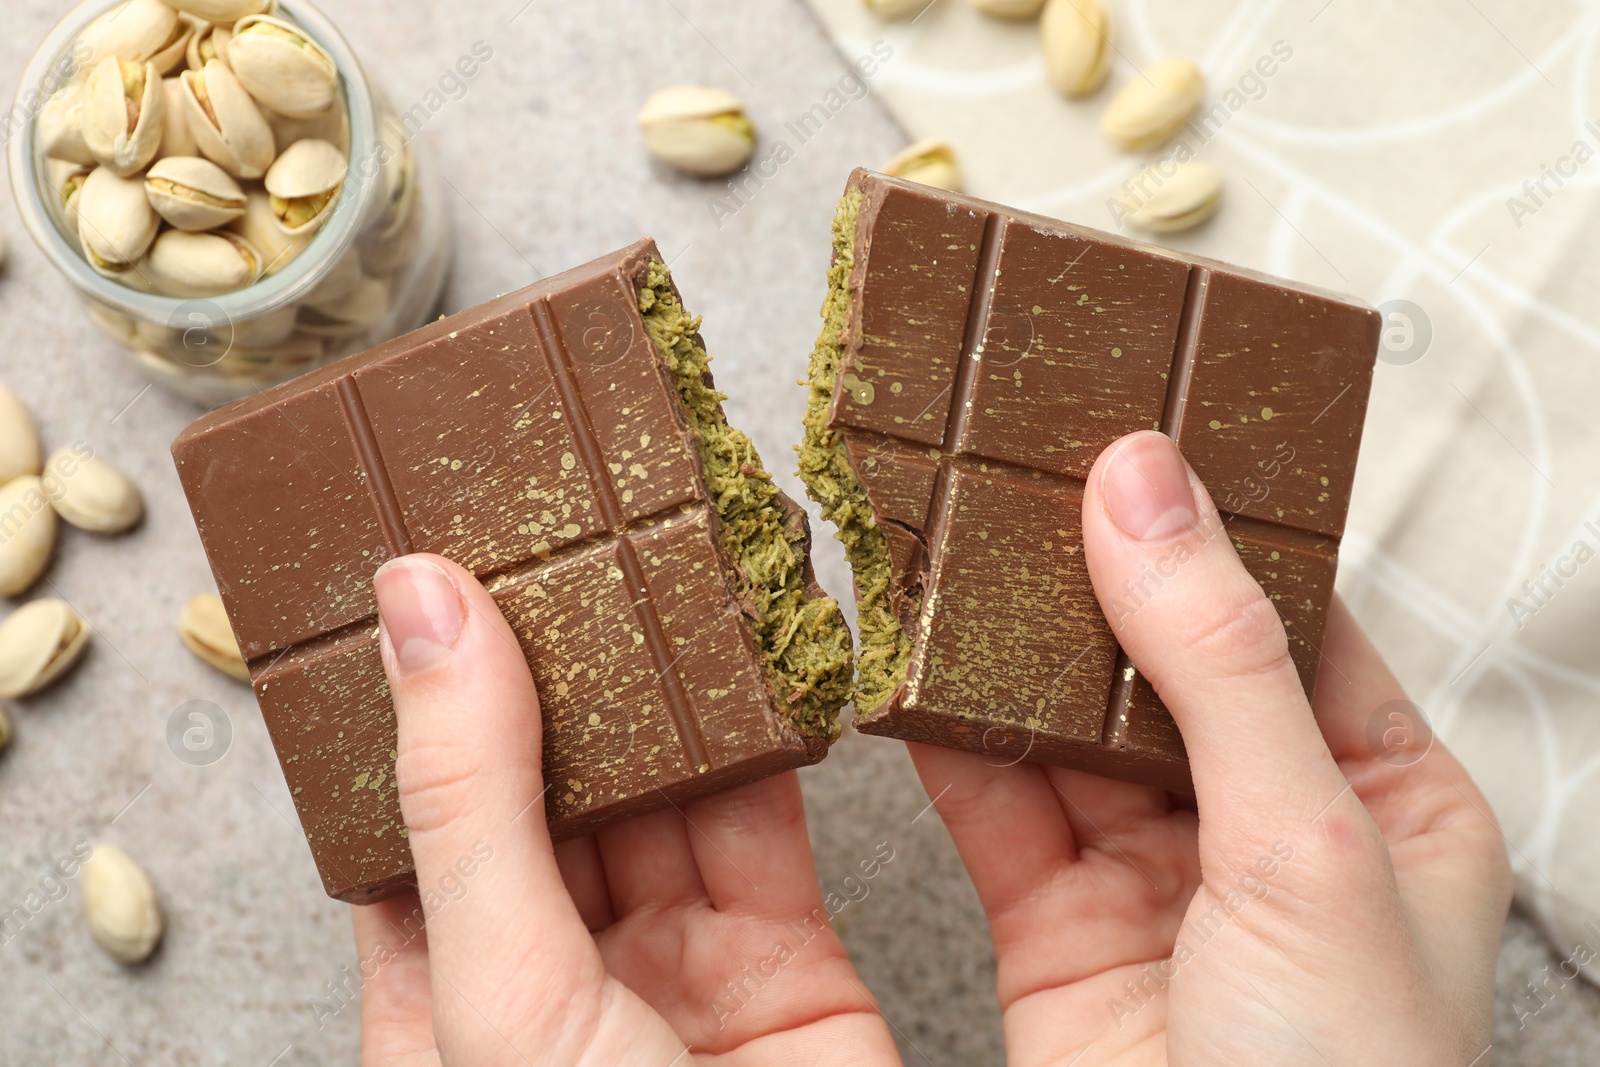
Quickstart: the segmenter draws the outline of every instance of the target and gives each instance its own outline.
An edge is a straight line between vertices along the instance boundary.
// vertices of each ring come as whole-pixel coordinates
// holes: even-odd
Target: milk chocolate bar
[[[172,448],[183,485],[325,887],[342,901],[370,903],[415,884],[395,787],[396,724],[381,662],[372,575],[389,558],[420,551],[443,553],[482,579],[511,625],[532,668],[542,707],[547,820],[556,839],[817,761],[836,735],[835,716],[852,688],[851,641],[837,607],[812,580],[805,514],[775,488],[746,436],[728,427],[710,380],[703,343],[651,241],[644,242],[210,414],[187,429]],[[505,744],[532,745],[532,725]]]
[[[1192,788],[1183,743],[1171,716],[1114,639],[1083,565],[1080,512],[1085,478],[1097,455],[1118,437],[1140,429],[1160,429],[1177,442],[1224,512],[1223,530],[1279,611],[1302,682],[1312,692],[1379,339],[1380,314],[1350,299],[942,191],[858,170],[838,210],[823,329],[813,352],[801,476],[844,542],[856,576],[860,623],[856,727],[864,732],[986,753],[995,764],[1027,758],[1180,791]],[[1178,577],[1178,560],[1116,593],[1117,611],[1136,611]]]

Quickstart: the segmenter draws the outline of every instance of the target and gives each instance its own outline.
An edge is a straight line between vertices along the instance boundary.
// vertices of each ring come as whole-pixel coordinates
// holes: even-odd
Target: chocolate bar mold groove
[[[976,268],[962,352],[956,368],[953,386],[953,407],[943,442],[943,451],[948,454],[962,451],[984,354],[984,346],[994,293],[998,283],[1001,259],[1007,228],[1006,220],[991,212],[985,221]]]
[[[1181,422],[1187,403],[1191,378],[1199,350],[1201,328],[1211,279],[1210,269],[1196,265],[1191,270],[1187,284],[1173,362],[1169,373],[1167,393],[1160,428],[1162,432],[1175,442],[1179,441]]]
[[[403,510],[381,457],[381,452],[368,414],[355,381],[351,377],[338,380],[336,388],[338,399],[350,432],[356,453],[367,481],[368,492],[373,501],[379,527],[394,556],[410,555],[414,550],[403,516]]]
[[[562,408],[567,412],[571,436],[592,487],[603,520],[616,539],[618,560],[627,589],[628,595],[657,675],[664,684],[667,707],[688,763],[698,774],[710,770],[710,759],[692,704],[675,667],[664,629],[648,590],[647,581],[623,520],[624,513],[610,479],[604,476],[607,464],[572,372],[569,349],[557,328],[547,299],[536,302],[531,310]]]

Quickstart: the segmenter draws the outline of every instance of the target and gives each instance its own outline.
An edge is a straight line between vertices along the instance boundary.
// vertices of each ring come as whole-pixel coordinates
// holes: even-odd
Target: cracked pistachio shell
[[[268,110],[264,114],[274,134],[276,144],[281,154],[296,142],[307,139],[316,139],[326,141],[348,156],[350,133],[348,109],[342,106],[335,106],[309,118],[293,118]]]
[[[335,308],[351,294],[365,279],[359,254],[347,253],[333,264],[325,275],[319,279],[311,293],[301,301],[303,306],[316,310],[324,310],[331,307]]]
[[[152,206],[165,220],[179,230],[199,232],[224,226],[244,215],[247,202],[244,191],[233,178],[214,163],[197,157],[172,157],[158,162],[151,167],[145,178],[146,192]]]
[[[221,24],[232,24],[243,18],[268,11],[273,5],[273,0],[166,0],[171,6],[202,21]]]
[[[1046,0],[972,0],[974,7],[980,12],[991,17],[1018,20],[1030,19],[1038,15]]]
[[[78,50],[85,56],[84,65],[95,65],[107,58],[143,63],[160,56],[166,59],[175,41],[183,40],[186,27],[173,7],[159,0],[129,0],[98,17],[88,25],[79,37]]]
[[[167,100],[157,68],[151,63],[131,63],[108,57],[95,66],[86,82],[82,104],[83,139],[96,160],[119,176],[128,176],[148,166],[161,142]]]
[[[41,110],[37,120],[36,135],[47,158],[81,165],[95,163],[95,157],[84,140],[82,122],[83,84],[74,83],[59,90],[52,95]]]
[[[338,93],[338,71],[333,59],[302,29],[278,18],[260,15],[242,19],[235,25],[227,49],[229,64],[252,96],[272,111],[294,118],[307,118],[320,114],[333,105]]]
[[[132,481],[111,463],[96,456],[82,457],[70,450],[59,450],[47,461],[43,483],[50,503],[60,517],[77,528],[96,533],[115,534],[127,531],[139,522],[144,513],[143,497]]]
[[[149,203],[142,181],[137,178],[122,178],[101,166],[90,173],[76,197],[80,240],[90,265],[100,273],[114,277],[122,276],[133,270],[148,250],[160,227],[160,219]]]
[[[313,235],[292,236],[284,233],[278,223],[272,207],[270,196],[260,189],[247,190],[247,202],[245,214],[228,228],[241,236],[260,252],[264,263],[263,276],[271,276],[284,268],[304,251],[311,242]]]
[[[232,35],[232,26],[201,22],[189,42],[186,51],[186,62],[189,69],[202,70],[206,63],[214,59],[227,64],[227,47]]]
[[[179,230],[168,230],[157,238],[147,257],[143,268],[160,294],[179,297],[213,296],[245,288],[261,278],[262,254],[240,235],[225,231],[210,233],[190,233]]]
[[[1048,0],[1040,24],[1042,45],[1047,74],[1054,88],[1066,97],[1080,97],[1092,93],[1103,84],[1110,68],[1114,50],[1114,25],[1107,9],[1101,0]]]
[[[1125,194],[1120,199],[1125,211],[1125,220],[1151,233],[1171,233],[1183,231],[1198,225],[1213,215],[1220,203],[1223,181],[1221,173],[1213,166],[1201,160],[1193,160],[1180,166],[1174,175],[1162,182],[1149,197]]]
[[[118,962],[131,965],[142,962],[152,954],[163,933],[163,918],[155,890],[148,876],[130,856],[112,844],[97,844],[82,867],[81,879],[84,913],[91,935],[99,946]]]
[[[249,349],[260,349],[273,346],[286,341],[296,328],[298,309],[292,305],[277,308],[267,313],[234,323],[227,327],[219,327],[219,333],[231,340],[233,346]]]
[[[918,15],[929,6],[934,0],[863,0],[865,8],[882,18],[892,20],[912,17]]]
[[[235,177],[250,179],[262,177],[277,155],[273,134],[260,109],[229,68],[217,60],[211,60],[201,71],[185,70],[181,75],[189,127],[201,152]]]
[[[916,142],[884,164],[883,172],[887,175],[950,191],[961,191],[962,177],[954,150],[948,143],[932,139]]]
[[[160,160],[172,157],[196,156],[199,152],[198,146],[190,129],[183,87],[179,77],[163,78],[162,88],[166,101],[165,116],[160,143],[155,154],[155,160]]]
[[[0,595],[17,596],[32,586],[48,566],[54,550],[57,528],[57,517],[44,493],[41,481],[37,476],[24,475],[0,486]]]
[[[26,475],[37,475],[41,469],[42,448],[34,422],[26,407],[9,387],[0,383],[0,485]]]
[[[212,667],[242,682],[250,683],[250,675],[235,638],[221,598],[215,594],[203,594],[190,599],[182,610],[178,624],[179,635],[185,646],[197,657]]]
[[[1146,69],[1126,84],[1113,100],[1102,118],[1102,130],[1123,151],[1138,151],[1156,147],[1166,142],[1187,122],[1201,101],[1205,87],[1203,75],[1191,62],[1174,58]]]
[[[382,323],[389,311],[389,296],[387,286],[380,280],[368,277],[364,279],[342,300],[316,308],[302,305],[299,321],[300,328],[305,334],[315,337],[340,338],[352,336],[372,329]]]
[[[90,629],[85,620],[67,603],[58,599],[43,599],[26,603],[0,623],[0,697],[20,698],[42,690],[65,674],[82,656],[87,646]]]
[[[643,132],[647,148],[656,159],[683,172],[702,177],[716,177],[736,170],[748,160],[754,149],[754,127],[745,116],[742,101],[720,88],[701,86],[678,86],[658,90],[648,100],[636,119]]]
[[[61,211],[61,217],[69,232],[75,237],[78,229],[78,197],[88,176],[94,169],[93,165],[81,165],[53,159],[47,161],[47,185],[54,193]]]
[[[346,177],[348,164],[344,154],[326,141],[311,139],[298,141],[285,150],[265,176],[264,185],[270,197],[275,219],[284,233],[294,236],[315,232],[326,221]]]

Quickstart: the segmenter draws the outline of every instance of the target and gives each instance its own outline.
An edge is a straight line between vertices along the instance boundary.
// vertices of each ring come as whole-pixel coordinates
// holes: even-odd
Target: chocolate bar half
[[[371,903],[415,883],[395,786],[396,724],[381,664],[372,575],[389,558],[417,551],[440,552],[485,582],[521,642],[541,698],[547,819],[557,839],[819,760],[838,733],[834,718],[851,691],[851,643],[837,606],[812,580],[805,513],[775,488],[747,436],[727,426],[701,339],[651,241],[641,243],[212,413],[190,426],[172,446],[182,482],[325,887],[340,900]],[[532,745],[530,730],[504,743]]]
[[[1380,315],[1351,299],[923,186],[857,170],[838,209],[823,329],[813,352],[801,474],[843,542],[856,576],[859,620],[857,727],[865,732],[987,753],[997,764],[1027,758],[1187,792],[1191,786],[1182,738],[1156,694],[1118,647],[1089,581],[1082,554],[1080,511],[1085,477],[1100,451],[1125,433],[1157,428],[1175,439],[1225,514],[1224,530],[1279,611],[1302,682],[1312,692],[1379,340]],[[1119,592],[1117,610],[1137,611],[1177,574],[1155,573]]]

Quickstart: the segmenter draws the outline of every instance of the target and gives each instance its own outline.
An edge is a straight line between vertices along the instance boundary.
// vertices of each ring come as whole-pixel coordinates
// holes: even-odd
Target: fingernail
[[[1193,527],[1197,520],[1197,513],[1184,462],[1175,444],[1162,433],[1149,432],[1136,435],[1122,442],[1106,465],[1102,479],[1102,492],[1111,518],[1128,536],[1140,540],[1155,540],[1179,534]]]
[[[375,575],[374,582],[381,621],[398,667],[404,674],[413,674],[428,668],[448,654],[460,636],[464,619],[464,606],[455,585],[441,568],[425,559],[398,558],[385,563]]]

